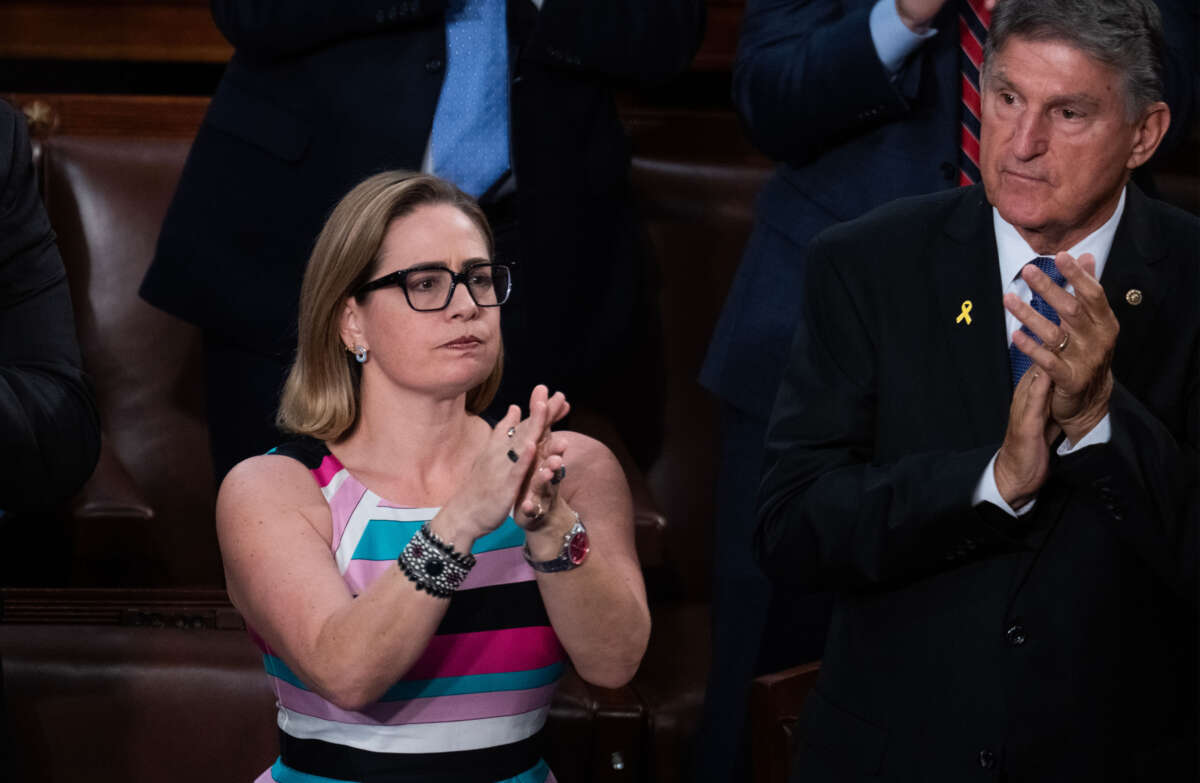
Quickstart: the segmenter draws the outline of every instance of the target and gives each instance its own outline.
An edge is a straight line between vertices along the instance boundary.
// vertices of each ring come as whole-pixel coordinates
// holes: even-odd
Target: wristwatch
[[[586,529],[577,513],[575,513],[575,522],[564,536],[562,548],[555,558],[544,561],[537,561],[533,560],[527,541],[523,550],[524,557],[528,564],[536,571],[544,573],[552,573],[565,571],[573,569],[581,565],[585,559],[590,549],[589,539]]]

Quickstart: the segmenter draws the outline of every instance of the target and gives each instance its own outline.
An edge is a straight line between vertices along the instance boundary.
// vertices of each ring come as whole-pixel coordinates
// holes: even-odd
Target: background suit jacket
[[[715,332],[700,376],[701,384],[740,409],[765,418],[772,404],[796,324],[808,242],[826,227],[858,216],[893,199],[955,187],[958,175],[960,76],[957,0],[949,0],[931,25],[939,32],[912,52],[893,80],[880,62],[871,39],[868,18],[875,0],[747,0],[734,76],[734,101],[754,145],[782,164],[760,194],[756,207],[756,224]],[[1192,0],[1158,0],[1167,39],[1166,92],[1173,114],[1171,130],[1162,148],[1170,148],[1189,125],[1200,83],[1195,74],[1199,9]]]
[[[289,356],[293,346],[300,281],[316,236],[335,203],[359,181],[384,169],[420,169],[445,71],[445,0],[333,0],[280,3],[213,0],[215,22],[236,48],[197,136],[163,226],[157,252],[140,293],[153,304],[242,345]],[[610,373],[634,326],[636,307],[652,300],[629,192],[629,149],[610,94],[613,84],[660,81],[687,68],[703,34],[704,6],[700,0],[545,1],[540,13],[529,0],[508,2],[512,162],[517,180],[523,251],[516,270],[512,308],[523,306],[543,335],[540,363],[552,388],[563,388],[563,379]]]
[[[76,336],[66,274],[45,209],[38,193],[27,128],[21,112],[0,100],[0,445],[0,511],[48,509],[70,497],[90,475],[99,455],[100,439],[99,422],[91,385],[83,371]],[[13,529],[7,532],[10,546],[14,545]]]
[[[1102,281],[1121,326],[1113,364],[1112,441],[1055,460],[1031,513],[1017,521],[989,504],[971,507],[972,491],[1004,435],[1012,392],[991,210],[980,186],[900,201],[824,233],[813,244],[802,319],[770,427],[757,542],[763,568],[775,579],[838,592],[819,682],[805,709],[796,780],[960,781],[988,770],[1007,770],[1009,780],[1194,780],[1196,695],[1196,564],[1200,412],[1200,220],[1143,195],[1132,184]],[[972,323],[955,322],[965,300],[972,301]],[[1125,298],[1131,288],[1143,292],[1137,306]]]

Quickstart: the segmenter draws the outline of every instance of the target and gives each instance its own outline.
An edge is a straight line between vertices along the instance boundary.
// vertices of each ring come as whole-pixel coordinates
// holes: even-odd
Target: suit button
[[[952,163],[948,161],[945,161],[940,164],[940,170],[944,178],[948,181],[953,181],[957,174],[957,167]]]
[[[1022,625],[1018,623],[1007,629],[1006,633],[1006,637],[1011,646],[1018,647],[1024,644],[1026,640],[1026,636],[1025,631]]]
[[[425,64],[425,68],[427,72],[434,73],[440,71],[444,66],[444,61],[436,56],[427,60]]]
[[[995,766],[995,756],[992,751],[985,749],[979,752],[978,758],[980,766],[984,769],[993,769]]]

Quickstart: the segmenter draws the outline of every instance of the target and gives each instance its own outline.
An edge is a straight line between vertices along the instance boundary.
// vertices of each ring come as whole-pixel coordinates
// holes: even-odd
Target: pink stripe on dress
[[[360,710],[345,710],[326,701],[317,694],[296,687],[284,681],[278,681],[278,693],[281,705],[296,712],[327,720],[350,724],[387,725],[426,724],[518,715],[547,706],[552,699],[556,683],[525,690],[491,692],[419,698],[390,702],[375,702]]]
[[[367,490],[352,474],[348,474],[332,499],[328,501],[332,519],[331,551],[337,552],[349,521],[353,513],[361,501]]]
[[[312,472],[319,486],[323,488],[329,484],[332,479],[343,467],[339,460],[331,454],[327,454],[322,460],[321,464],[315,469]]]
[[[535,574],[525,561],[522,552],[522,547],[511,547],[477,554],[476,563],[458,590],[466,590],[494,585],[511,584],[535,580]],[[343,576],[353,592],[361,592],[385,571],[395,565],[395,560],[367,560],[355,559],[350,562]]]
[[[404,676],[403,680],[423,680],[436,678],[519,671],[544,667],[563,660],[565,654],[551,626],[531,626],[520,628],[434,636],[424,652]]]

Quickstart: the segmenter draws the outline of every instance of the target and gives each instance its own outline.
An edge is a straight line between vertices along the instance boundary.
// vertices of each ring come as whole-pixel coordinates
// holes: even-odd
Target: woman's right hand
[[[468,551],[473,541],[499,527],[508,516],[537,456],[539,442],[547,429],[548,406],[544,403],[532,406],[529,418],[522,420],[519,406],[511,405],[506,414],[493,429],[474,461],[460,488],[431,523],[432,531],[461,551]]]

